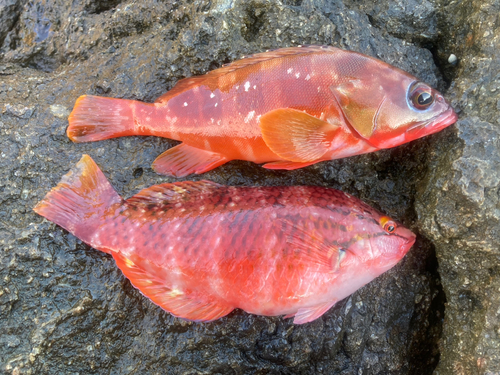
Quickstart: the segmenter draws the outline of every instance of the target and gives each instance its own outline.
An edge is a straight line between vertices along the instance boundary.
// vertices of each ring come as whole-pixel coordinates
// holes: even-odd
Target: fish
[[[208,181],[186,181],[160,184],[145,189],[125,200],[120,197],[92,159],[86,154],[34,208],[35,212],[65,229],[93,248],[111,255],[119,268],[135,288],[157,305],[177,317],[193,321],[207,322],[221,318],[238,308],[255,315],[293,317],[295,324],[307,323],[320,317],[334,305],[398,263],[412,247],[416,237],[410,230],[349,194],[329,188],[309,186],[255,187],[227,186]]]
[[[458,116],[439,92],[411,75],[382,61],[359,53],[326,46],[306,46],[285,48],[253,55],[202,75],[180,80],[172,89],[152,103],[87,95],[78,98],[68,120],[67,136],[74,142],[95,141],[124,136],[159,136],[183,142],[163,153],[153,162],[153,168],[157,173],[177,177],[204,173],[232,160],[244,160],[262,164],[264,168],[292,170],[318,163],[393,147],[436,132],[454,123]]]

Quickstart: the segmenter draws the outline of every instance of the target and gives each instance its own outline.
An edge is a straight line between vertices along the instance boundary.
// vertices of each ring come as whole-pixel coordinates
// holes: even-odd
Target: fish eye
[[[434,101],[434,97],[431,92],[430,88],[423,86],[418,86],[411,92],[410,99],[411,103],[413,107],[419,110],[424,110],[428,108],[432,105]]]
[[[384,230],[388,233],[390,234],[394,232],[396,228],[396,224],[392,225],[390,223],[386,223],[385,227],[384,225]]]
[[[383,216],[380,220],[380,223],[386,233],[390,234],[394,233],[397,227],[397,224],[387,216]]]

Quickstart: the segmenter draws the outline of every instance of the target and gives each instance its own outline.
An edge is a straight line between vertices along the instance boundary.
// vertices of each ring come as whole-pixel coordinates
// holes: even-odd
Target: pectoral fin
[[[223,155],[213,152],[204,150],[184,144],[179,145],[174,147],[161,154],[153,163],[153,169],[160,174],[170,175],[176,177],[183,177],[193,173],[200,174],[213,169],[229,161]]]
[[[317,161],[327,152],[336,131],[339,127],[298,110],[286,108],[271,111],[263,115],[260,119],[260,127],[264,141],[269,148],[280,157],[291,162],[305,163],[309,163]]]
[[[336,304],[336,300],[309,307],[304,308],[300,308],[295,314],[288,314],[283,318],[289,318],[294,317],[294,324],[302,324],[313,321],[321,316],[329,310],[332,306]]]
[[[290,221],[283,219],[282,220],[285,225],[284,231],[287,236],[287,242],[294,251],[296,251],[300,258],[308,262],[319,265],[318,272],[327,272],[329,273],[338,271],[341,262],[345,256],[345,250],[333,244],[329,244],[327,240],[319,233],[305,229]]]

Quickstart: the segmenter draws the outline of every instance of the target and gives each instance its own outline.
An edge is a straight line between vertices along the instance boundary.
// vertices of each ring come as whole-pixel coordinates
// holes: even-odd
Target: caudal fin
[[[136,135],[133,108],[140,102],[129,100],[85,95],[78,98],[75,104],[74,108],[69,117],[69,126],[67,130],[67,134],[70,139],[75,142],[84,142],[101,140],[123,136],[132,135]],[[140,103],[141,107],[149,105],[144,103]]]
[[[51,190],[34,208],[35,212],[62,227],[83,241],[91,245],[91,236],[102,222],[108,208],[112,205],[122,202],[121,198],[112,187],[96,164],[88,155],[84,155],[74,168],[63,177],[58,185]]]

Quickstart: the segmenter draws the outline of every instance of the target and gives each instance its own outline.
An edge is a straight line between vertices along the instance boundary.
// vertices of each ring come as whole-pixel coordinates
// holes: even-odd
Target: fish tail
[[[138,117],[147,115],[155,110],[154,104],[145,103],[137,101],[131,100],[85,95],[79,97],[76,102],[74,108],[69,117],[69,126],[67,130],[67,134],[70,139],[75,142],[82,142],[95,141],[124,136],[133,135],[147,135],[143,126],[141,126]]]
[[[114,189],[90,156],[84,155],[74,168],[63,177],[57,186],[52,189],[34,208],[35,212],[62,227],[74,235],[92,246],[91,239],[97,227],[103,223],[103,219],[111,206],[123,202],[121,198]]]

